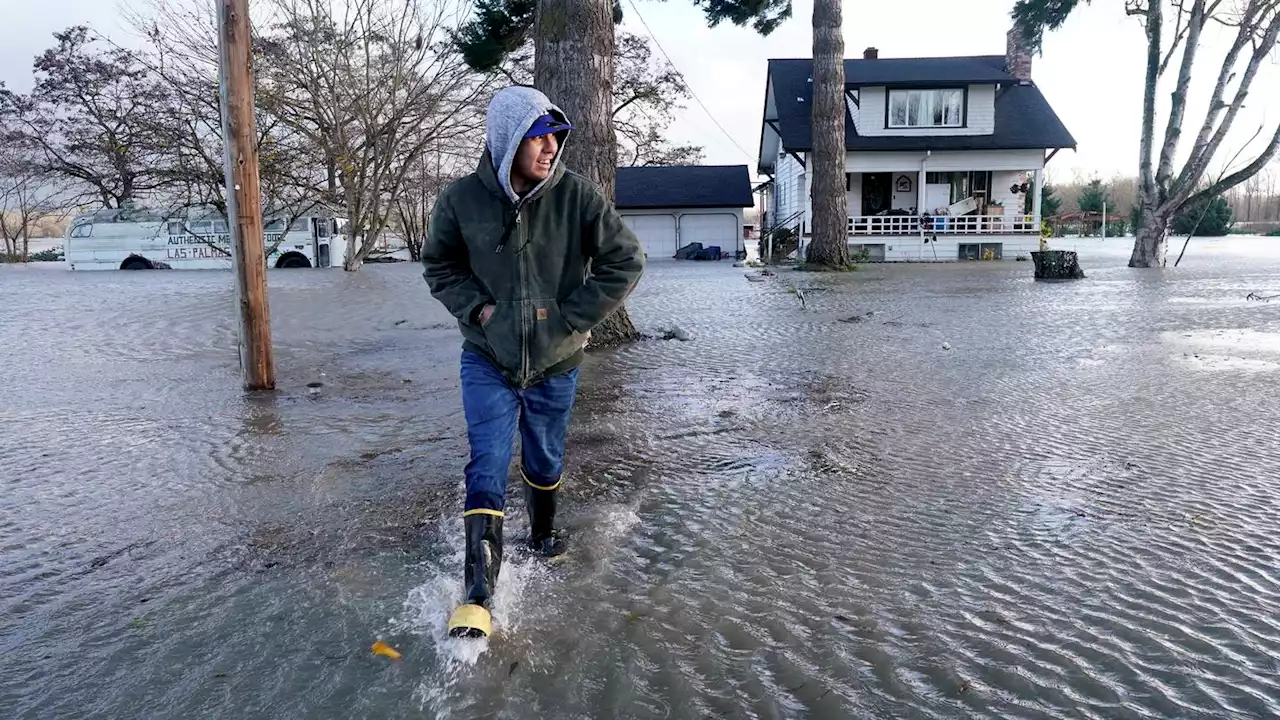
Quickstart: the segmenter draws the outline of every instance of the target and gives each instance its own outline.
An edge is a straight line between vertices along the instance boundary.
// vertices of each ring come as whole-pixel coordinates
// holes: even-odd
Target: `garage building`
[[[618,168],[616,179],[616,205],[626,224],[639,238],[648,259],[669,259],[674,257],[678,249],[692,243],[701,243],[703,247],[718,246],[732,258],[745,252],[743,229],[745,208],[754,207],[750,176],[747,165],[734,166],[663,166]]]

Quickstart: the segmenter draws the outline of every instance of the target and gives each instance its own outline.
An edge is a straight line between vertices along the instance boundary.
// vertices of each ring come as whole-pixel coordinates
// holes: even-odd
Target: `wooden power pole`
[[[259,169],[254,112],[254,80],[252,62],[252,47],[248,0],[217,0],[220,66],[220,97],[225,153],[225,179],[233,262],[235,267],[240,359],[244,385],[247,390],[275,389],[275,373],[266,284]]]

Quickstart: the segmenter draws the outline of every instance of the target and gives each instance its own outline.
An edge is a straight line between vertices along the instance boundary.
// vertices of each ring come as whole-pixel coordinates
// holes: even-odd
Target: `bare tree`
[[[39,169],[39,164],[23,154],[20,148],[0,146],[0,237],[4,242],[3,260],[25,263],[29,256],[29,241],[39,225],[48,219],[65,216],[65,200],[55,179]]]
[[[494,80],[474,73],[462,63],[448,36],[465,16],[465,7],[450,0],[350,0],[337,8],[328,0],[268,0],[276,23],[262,40],[264,57],[260,70],[264,101],[283,127],[299,135],[327,167],[327,200],[343,208],[347,221],[348,252],[343,265],[348,271],[358,270],[378,242],[409,176],[430,146],[472,141],[482,127],[482,112]]]
[[[218,52],[213,5],[194,3],[183,4],[153,0],[145,12],[135,12],[131,18],[149,42],[147,51],[137,56],[159,85],[160,110],[147,119],[150,138],[161,149],[154,154],[163,159],[162,173],[166,179],[165,191],[158,196],[172,213],[209,208],[224,218],[227,213],[222,130],[218,83]],[[325,200],[337,196],[336,175],[329,171],[306,137],[287,124],[272,96],[265,93],[259,77],[255,107],[262,207],[280,231],[269,233],[266,251],[268,258],[286,241],[296,219],[314,212]],[[263,63],[271,41],[259,33],[255,39],[255,62]],[[213,248],[229,256],[229,246],[213,243]],[[326,187],[326,177],[335,183]]]
[[[413,262],[421,261],[421,248],[429,232],[431,211],[436,199],[448,184],[470,172],[475,158],[481,154],[483,144],[478,137],[471,146],[463,145],[449,149],[435,148],[420,158],[418,164],[406,175],[404,187],[396,199],[393,224],[403,238]]]
[[[619,31],[616,35],[612,120],[617,138],[619,165],[684,165],[701,164],[703,157],[703,147],[671,144],[665,133],[675,118],[675,111],[684,108],[683,101],[693,97],[681,74],[669,63],[654,60],[651,44],[647,38],[635,34]]]
[[[1215,162],[1262,65],[1280,41],[1280,0],[1126,0],[1127,14],[1139,18],[1146,30],[1147,50],[1139,166],[1139,222],[1130,267],[1151,267],[1163,265],[1170,224],[1183,208],[1200,205],[1247,181],[1268,165],[1280,149],[1280,122],[1253,160],[1206,185],[1202,182]],[[1219,69],[1206,114],[1185,161],[1176,169],[1175,161],[1184,128],[1189,90],[1204,30],[1211,22],[1233,31],[1235,36],[1220,66],[1215,60],[1208,65]],[[1017,0],[1013,13],[1030,45],[1039,48],[1044,30],[1058,28],[1079,4],[1079,0]],[[1156,145],[1156,107],[1159,84],[1177,59],[1177,71],[1162,143]]]
[[[87,28],[78,26],[55,34],[57,45],[45,51],[34,62],[35,86],[29,95],[19,95],[0,87],[0,116],[6,120],[7,132],[0,139],[0,144],[21,146],[32,150],[31,160],[39,172],[64,179],[105,207],[120,207],[163,185],[142,120],[156,109],[155,85],[132,53],[122,50],[103,50]]]

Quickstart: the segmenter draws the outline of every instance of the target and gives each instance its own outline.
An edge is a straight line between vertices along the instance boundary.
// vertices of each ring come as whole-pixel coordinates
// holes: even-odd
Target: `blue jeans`
[[[577,387],[578,369],[550,378],[523,390],[512,387],[495,367],[479,355],[463,350],[461,361],[461,390],[470,448],[470,460],[465,469],[466,485],[465,511],[480,509],[500,511],[504,508],[507,482],[513,451],[513,441],[518,424],[521,437],[521,463],[526,482],[541,490],[558,488],[563,467],[566,434]]]

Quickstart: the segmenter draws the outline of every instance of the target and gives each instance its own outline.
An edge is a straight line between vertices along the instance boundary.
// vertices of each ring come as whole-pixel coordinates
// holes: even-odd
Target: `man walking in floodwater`
[[[490,634],[490,606],[502,561],[505,496],[516,428],[521,438],[521,467],[530,526],[529,546],[537,555],[554,556],[566,551],[566,536],[555,527],[556,499],[561,483],[565,437],[576,392],[578,369],[590,331],[622,305],[642,275],[644,264],[640,244],[596,185],[563,167],[560,154],[573,128],[563,112],[532,87],[518,86],[502,89],[490,103],[486,118],[486,148],[475,172],[450,185],[437,200],[422,253],[424,276],[432,294],[457,318],[463,337],[461,387],[471,458],[465,469],[465,601],[449,618],[450,635],[476,637]]]

